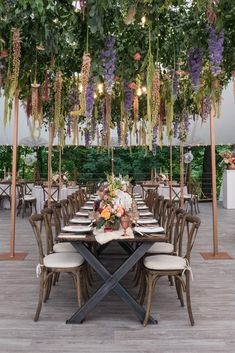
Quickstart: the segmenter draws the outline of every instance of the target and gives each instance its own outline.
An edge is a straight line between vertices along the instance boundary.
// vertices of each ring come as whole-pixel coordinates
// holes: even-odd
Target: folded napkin
[[[144,201],[136,201],[137,205],[144,205]]]
[[[91,222],[91,220],[87,218],[74,218],[68,221],[71,223],[84,224],[90,224]]]
[[[137,223],[142,224],[156,224],[159,222],[155,219],[151,218],[147,219],[149,218],[145,219],[139,219]]]
[[[94,204],[94,200],[90,200],[86,201],[85,207],[87,205],[93,205]]]
[[[89,205],[84,205],[86,206],[81,207],[81,210],[93,210],[93,206]]]
[[[72,233],[80,232],[78,233],[83,232],[81,233],[91,232],[92,230],[91,226],[73,225],[69,226],[66,226],[62,228],[62,231],[65,232],[74,232]]]
[[[164,228],[159,226],[140,227],[136,226],[134,229],[134,231],[138,232],[151,234],[154,233],[162,233],[164,232]]]
[[[77,214],[75,215],[79,216],[88,217],[88,212],[82,211],[84,212],[79,211],[75,213]]]
[[[145,205],[143,206],[141,206],[137,205],[139,211],[140,210],[144,210],[149,208]]]
[[[139,215],[140,217],[153,216],[152,212],[148,211],[146,212],[140,212]]]
[[[123,237],[124,231],[121,227],[121,229],[116,231],[112,231],[104,232],[104,229],[100,228],[102,229],[97,230],[96,228],[93,232],[93,233],[95,236],[97,242],[101,245],[113,240],[121,239],[134,238],[134,236],[133,232],[131,228],[127,228],[126,233],[128,234],[124,236]]]
[[[62,239],[79,239],[86,238],[86,235],[82,234],[76,234],[64,233],[59,235],[58,234],[57,238]]]

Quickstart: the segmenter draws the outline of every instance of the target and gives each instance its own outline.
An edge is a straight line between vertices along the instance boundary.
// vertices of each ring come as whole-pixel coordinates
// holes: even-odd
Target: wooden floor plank
[[[162,278],[157,286],[154,297],[152,312],[159,320],[159,325],[142,327],[134,315],[115,294],[111,294],[106,297],[82,325],[66,325],[65,320],[71,316],[76,308],[76,294],[70,277],[63,275],[58,285],[52,291],[51,299],[43,306],[39,322],[33,323],[37,300],[38,281],[36,277],[35,268],[38,261],[36,243],[31,229],[27,219],[17,218],[16,227],[16,252],[27,252],[29,256],[23,261],[0,261],[0,353],[30,353],[35,352],[46,353],[94,353],[197,353],[228,353],[235,352],[235,260],[215,260],[205,261],[199,253],[212,251],[212,227],[211,204],[200,204],[202,224],[192,254],[192,265],[194,276],[194,280],[192,284],[192,304],[196,325],[191,328],[188,318],[186,308],[181,308],[177,299],[174,287],[170,287],[166,279]],[[235,259],[235,210],[225,210],[219,206],[219,250],[227,252]],[[9,233],[10,211],[0,210],[0,252],[9,252]],[[132,274],[129,274],[124,280],[125,286],[130,287]],[[120,261],[114,257],[113,262]]]

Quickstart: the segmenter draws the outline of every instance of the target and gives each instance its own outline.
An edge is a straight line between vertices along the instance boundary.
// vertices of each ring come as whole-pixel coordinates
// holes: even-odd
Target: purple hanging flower
[[[125,113],[129,116],[132,108],[133,94],[133,93],[132,89],[130,89],[128,84],[126,81],[124,84],[124,109]]]
[[[211,26],[207,26],[208,32],[209,33],[208,42],[209,57],[211,66],[211,71],[214,76],[216,76],[221,72],[221,68],[220,66],[222,61],[223,55],[224,45],[224,30],[220,30],[222,31],[217,35],[215,28]]]
[[[173,121],[173,137],[176,138],[177,138],[178,134],[178,130],[179,124],[176,120],[174,123]]]
[[[88,84],[86,92],[86,117],[89,119],[91,119],[93,111],[94,103],[94,84],[92,79]]]
[[[201,49],[197,48],[192,48],[191,50],[190,48],[188,60],[189,70],[191,80],[193,89],[196,90],[198,89],[200,81],[200,75],[202,67],[202,61],[203,57]]]
[[[112,94],[112,88],[114,84],[115,71],[116,59],[116,53],[114,48],[115,42],[115,38],[111,36],[105,40],[105,46],[104,48],[101,52],[101,59],[103,70],[104,77],[105,81],[106,91],[108,94]]]
[[[89,146],[90,142],[90,132],[88,128],[88,126],[85,130],[84,136],[85,138],[85,145],[86,147]]]

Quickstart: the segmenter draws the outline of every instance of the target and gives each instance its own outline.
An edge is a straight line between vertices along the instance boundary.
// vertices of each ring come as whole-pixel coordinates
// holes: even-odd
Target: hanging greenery
[[[100,129],[104,146],[109,147],[110,129],[117,128],[122,145],[128,145],[127,137],[131,127],[136,136],[135,142],[151,148],[162,143],[163,131],[166,130],[170,140],[173,135],[173,127],[181,121],[185,108],[189,120],[194,116],[201,116],[204,123],[211,105],[217,117],[222,89],[234,75],[235,67],[235,2],[226,0],[215,1],[209,0],[176,0],[172,1],[154,0],[139,1],[135,0],[97,0],[76,1],[76,7],[71,0],[62,1],[42,0],[2,1],[0,8],[0,82],[4,90],[5,100],[4,120],[6,124],[10,114],[14,94],[19,88],[20,100],[27,102],[27,115],[47,125],[49,120],[55,120],[55,130],[63,139],[64,133],[74,134],[74,139],[77,144],[80,133],[90,141],[98,136]],[[129,110],[126,114],[125,97],[121,81],[128,83],[133,95]],[[93,90],[88,85],[90,76],[93,81]],[[71,96],[75,90],[77,95],[72,104]],[[102,106],[103,114],[99,112],[97,101]],[[95,100],[95,109],[88,107]],[[37,75],[35,80],[33,73],[35,66]],[[88,30],[89,32],[89,54],[88,51]],[[80,77],[77,71],[81,66]],[[35,52],[31,48],[38,48]],[[100,123],[99,129],[95,130]]]

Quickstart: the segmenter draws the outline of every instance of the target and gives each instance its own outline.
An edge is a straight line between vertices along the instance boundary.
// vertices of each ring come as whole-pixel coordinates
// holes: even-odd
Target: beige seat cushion
[[[166,255],[155,255],[151,256],[147,256],[144,260],[144,266],[149,269],[156,270],[183,270],[187,267],[186,260],[183,258],[178,256]]]
[[[36,199],[37,198],[31,195],[25,195],[24,198],[24,200],[29,201],[30,201],[33,200],[31,201],[36,200]]]
[[[82,265],[84,261],[84,259],[80,254],[76,253],[54,253],[56,254],[51,254],[45,257],[44,260],[44,265],[49,268],[65,268],[67,269],[77,267]]]
[[[70,242],[60,242],[62,243],[58,243],[54,244],[53,249],[53,250],[55,253],[59,253],[68,252],[77,253],[76,249],[73,246]]]
[[[156,253],[167,254],[171,254],[174,250],[174,248],[172,244],[171,243],[161,242],[156,242],[158,243],[154,243],[147,252],[150,253]]]

